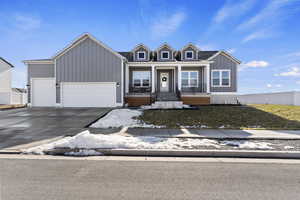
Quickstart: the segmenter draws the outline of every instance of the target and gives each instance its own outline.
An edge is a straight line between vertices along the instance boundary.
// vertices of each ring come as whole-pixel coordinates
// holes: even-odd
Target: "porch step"
[[[181,101],[157,101],[151,105],[151,108],[156,109],[168,109],[179,108],[179,109],[183,108],[183,102]]]
[[[177,101],[179,100],[175,93],[158,93],[157,96],[157,101]]]

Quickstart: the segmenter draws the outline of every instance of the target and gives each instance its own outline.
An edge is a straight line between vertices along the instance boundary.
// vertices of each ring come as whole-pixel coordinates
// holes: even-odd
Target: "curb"
[[[7,149],[9,150],[0,150],[0,154],[20,154],[23,153],[19,150],[11,150]]]
[[[103,154],[105,156],[141,156],[174,157],[219,157],[242,158],[275,158],[296,159],[300,159],[300,151],[247,151],[225,150],[151,150],[129,149],[92,149],[98,152]],[[53,149],[55,150],[45,152],[46,154],[55,155],[65,155],[63,154],[73,151],[74,152],[84,149],[77,149],[62,148],[58,149]]]

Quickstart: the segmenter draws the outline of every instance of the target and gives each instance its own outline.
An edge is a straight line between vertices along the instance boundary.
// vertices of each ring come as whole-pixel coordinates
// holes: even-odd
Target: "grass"
[[[261,129],[300,129],[300,106],[276,105],[260,105],[238,106],[202,106],[197,110],[145,110],[143,115],[138,118],[147,123],[157,125],[164,125],[168,128],[178,128],[181,126],[187,126],[200,127],[204,125],[208,128],[218,128],[223,127],[233,129],[244,129],[248,128]]]

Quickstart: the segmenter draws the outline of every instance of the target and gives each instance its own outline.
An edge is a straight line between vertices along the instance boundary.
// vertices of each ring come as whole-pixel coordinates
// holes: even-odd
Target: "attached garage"
[[[33,78],[32,80],[31,78],[31,83],[32,89],[31,87],[32,93],[32,98],[31,96],[32,102],[32,106],[39,107],[54,107],[56,104],[56,88],[55,79],[53,78]]]
[[[116,106],[116,82],[88,82],[90,83],[84,82],[61,82],[61,102],[63,107],[112,107]]]

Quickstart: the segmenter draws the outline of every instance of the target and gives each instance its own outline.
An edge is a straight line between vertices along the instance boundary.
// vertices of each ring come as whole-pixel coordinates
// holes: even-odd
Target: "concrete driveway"
[[[17,149],[17,146],[28,144],[28,143],[37,142],[45,140],[50,140],[60,136],[70,135],[74,135],[86,129],[87,125],[93,122],[111,110],[108,108],[26,108],[24,109],[19,109],[0,111],[0,150],[7,149]]]

